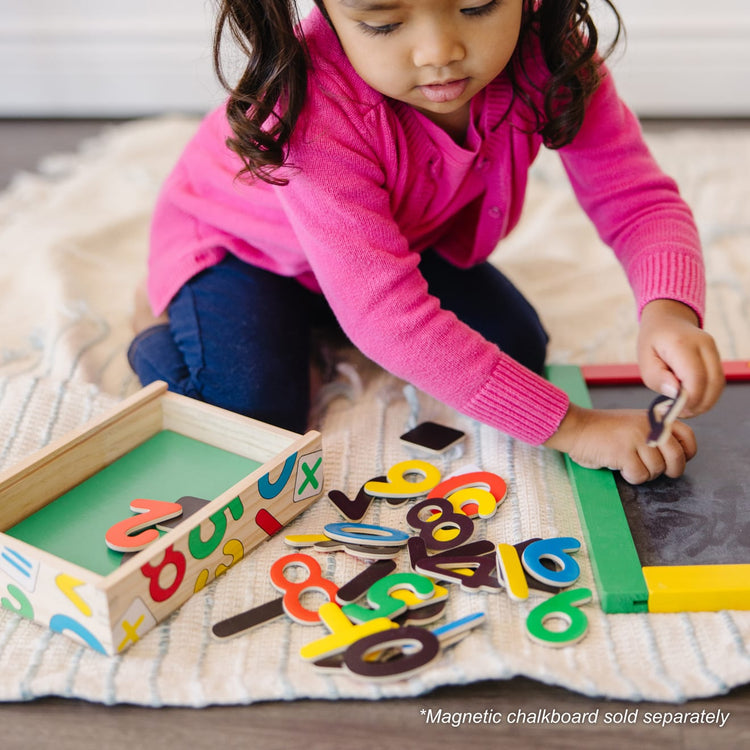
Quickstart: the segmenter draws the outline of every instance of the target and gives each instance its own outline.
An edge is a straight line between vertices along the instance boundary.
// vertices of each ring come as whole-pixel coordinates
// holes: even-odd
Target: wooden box
[[[302,436],[168,392],[165,384],[155,382],[108,412],[0,475],[0,603],[5,607],[76,639],[107,655],[121,652],[211,581],[288,523],[319,497],[323,487],[321,435],[313,430]],[[107,548],[104,536],[112,524],[132,515],[128,502],[140,497],[173,502],[190,494],[206,501],[144,549],[125,555]]]

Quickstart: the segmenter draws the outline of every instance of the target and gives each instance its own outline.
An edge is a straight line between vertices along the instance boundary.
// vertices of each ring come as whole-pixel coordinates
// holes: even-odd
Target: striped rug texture
[[[309,698],[373,698],[421,694],[437,686],[524,675],[591,696],[672,702],[719,694],[750,681],[750,612],[604,615],[594,603],[586,606],[590,631],[578,645],[563,649],[544,648],[527,638],[524,616],[539,599],[518,603],[503,594],[450,592],[446,619],[483,612],[487,622],[413,678],[382,684],[317,672],[299,658],[300,647],[325,633],[321,626],[306,627],[283,618],[224,643],[210,636],[213,623],[278,596],[267,575],[272,563],[290,549],[276,536],[211,584],[122,655],[110,658],[0,608],[0,700],[16,701],[52,694],[103,703],[191,706]],[[120,125],[72,154],[50,156],[35,174],[21,174],[0,197],[0,319],[7,322],[0,336],[0,468],[5,468],[113,405],[138,387],[126,361],[132,288],[143,274],[149,215],[159,184],[197,123],[193,119],[168,117]],[[454,412],[390,376],[354,352],[339,352],[339,378],[324,389],[313,420],[324,436],[326,487],[354,494],[364,482],[408,456],[397,437],[416,421],[433,420],[456,426],[467,433],[466,445],[435,460],[443,476],[472,465],[500,474],[508,483],[508,496],[495,516],[484,524],[484,536],[496,541],[553,536],[582,536],[562,457],[554,452],[521,444]],[[536,304],[552,336],[550,360],[569,363],[626,362],[633,360],[636,327],[631,296],[620,271],[575,203],[556,157],[545,153],[533,170],[525,215],[515,234],[496,251],[496,261]],[[705,245],[709,283],[707,324],[727,359],[750,358],[750,226],[746,208],[750,203],[750,131],[738,128],[717,133],[692,129],[648,133],[649,144],[693,207]],[[325,497],[294,522],[289,533],[315,533],[341,516]],[[363,568],[364,563],[340,552],[320,556],[324,574],[341,585]],[[404,509],[375,503],[365,521],[405,528]],[[585,549],[581,549],[582,585],[595,588]]]

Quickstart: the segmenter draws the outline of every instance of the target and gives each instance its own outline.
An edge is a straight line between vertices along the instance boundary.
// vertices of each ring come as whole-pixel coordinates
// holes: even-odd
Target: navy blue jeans
[[[309,407],[309,367],[315,330],[340,331],[325,298],[302,287],[297,281],[256,268],[228,255],[222,262],[198,274],[186,284],[169,304],[169,322],[138,333],[127,352],[130,364],[144,386],[157,379],[166,381],[170,390],[298,432],[305,432]],[[419,264],[431,294],[439,298],[441,305],[520,362],[539,373],[543,368],[548,338],[533,307],[501,272],[487,263],[462,271],[428,250]]]

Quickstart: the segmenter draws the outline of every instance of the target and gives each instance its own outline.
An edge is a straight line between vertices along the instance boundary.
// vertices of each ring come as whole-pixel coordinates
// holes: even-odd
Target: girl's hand
[[[650,427],[646,410],[601,410],[587,409],[571,404],[566,415],[557,431],[546,441],[545,445],[568,454],[575,462],[586,468],[607,468],[620,471],[623,478],[631,484],[640,484],[654,479],[663,474],[675,478],[683,474],[687,462],[695,455],[697,448],[694,433],[684,422],[674,421],[670,438],[660,447],[647,447],[647,438]]]
[[[676,396],[680,383],[687,394],[687,401],[682,416],[689,417],[703,413],[715,404],[722,392],[725,380],[718,350],[712,337],[698,326],[698,319],[694,311],[685,305],[676,301],[659,299],[649,303],[643,308],[638,339],[638,360],[642,378],[647,387],[659,393],[672,397]]]

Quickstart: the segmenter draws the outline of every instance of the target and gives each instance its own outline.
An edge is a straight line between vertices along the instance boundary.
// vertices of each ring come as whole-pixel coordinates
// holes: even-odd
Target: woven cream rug
[[[525,615],[538,600],[516,604],[503,594],[452,592],[448,605],[448,619],[475,612],[487,613],[485,624],[422,672],[407,680],[380,685],[316,672],[298,657],[300,646],[325,634],[321,626],[305,627],[282,618],[226,643],[215,640],[209,630],[217,621],[278,596],[267,575],[272,563],[289,550],[277,536],[201,592],[121,656],[108,658],[0,608],[0,700],[13,701],[54,694],[98,702],[195,706],[306,698],[371,698],[416,695],[441,685],[523,675],[592,696],[673,702],[718,694],[750,681],[750,612],[604,616],[594,603],[586,606],[590,631],[581,643],[558,651],[534,643],[525,635]],[[34,174],[21,174],[0,198],[0,463],[2,469],[109,407],[138,387],[126,363],[132,289],[143,273],[149,216],[160,182],[197,124],[192,118],[162,118],[122,125],[83,145],[77,154],[49,156]],[[486,526],[486,537],[498,541],[581,533],[563,462],[555,452],[520,444],[451,411],[351,353],[314,420],[324,435],[326,487],[355,494],[362,483],[408,457],[396,437],[416,420],[434,419],[464,429],[468,437],[463,454],[451,453],[436,462],[443,475],[472,464],[504,476],[510,489],[504,504]],[[497,251],[497,261],[535,303],[552,335],[551,361],[576,363],[633,361],[636,330],[630,293],[612,258],[574,202],[556,157],[545,153],[533,170],[526,214],[516,233]],[[750,131],[738,128],[718,133],[693,129],[648,134],[652,148],[693,206],[705,244],[709,284],[707,325],[727,359],[750,358],[750,179]],[[325,497],[296,521],[291,532],[314,533],[341,517]],[[325,575],[341,584],[363,568],[363,563],[340,552],[320,556]],[[404,510],[377,504],[366,521],[404,527]],[[581,550],[582,585],[594,588],[585,550]]]

